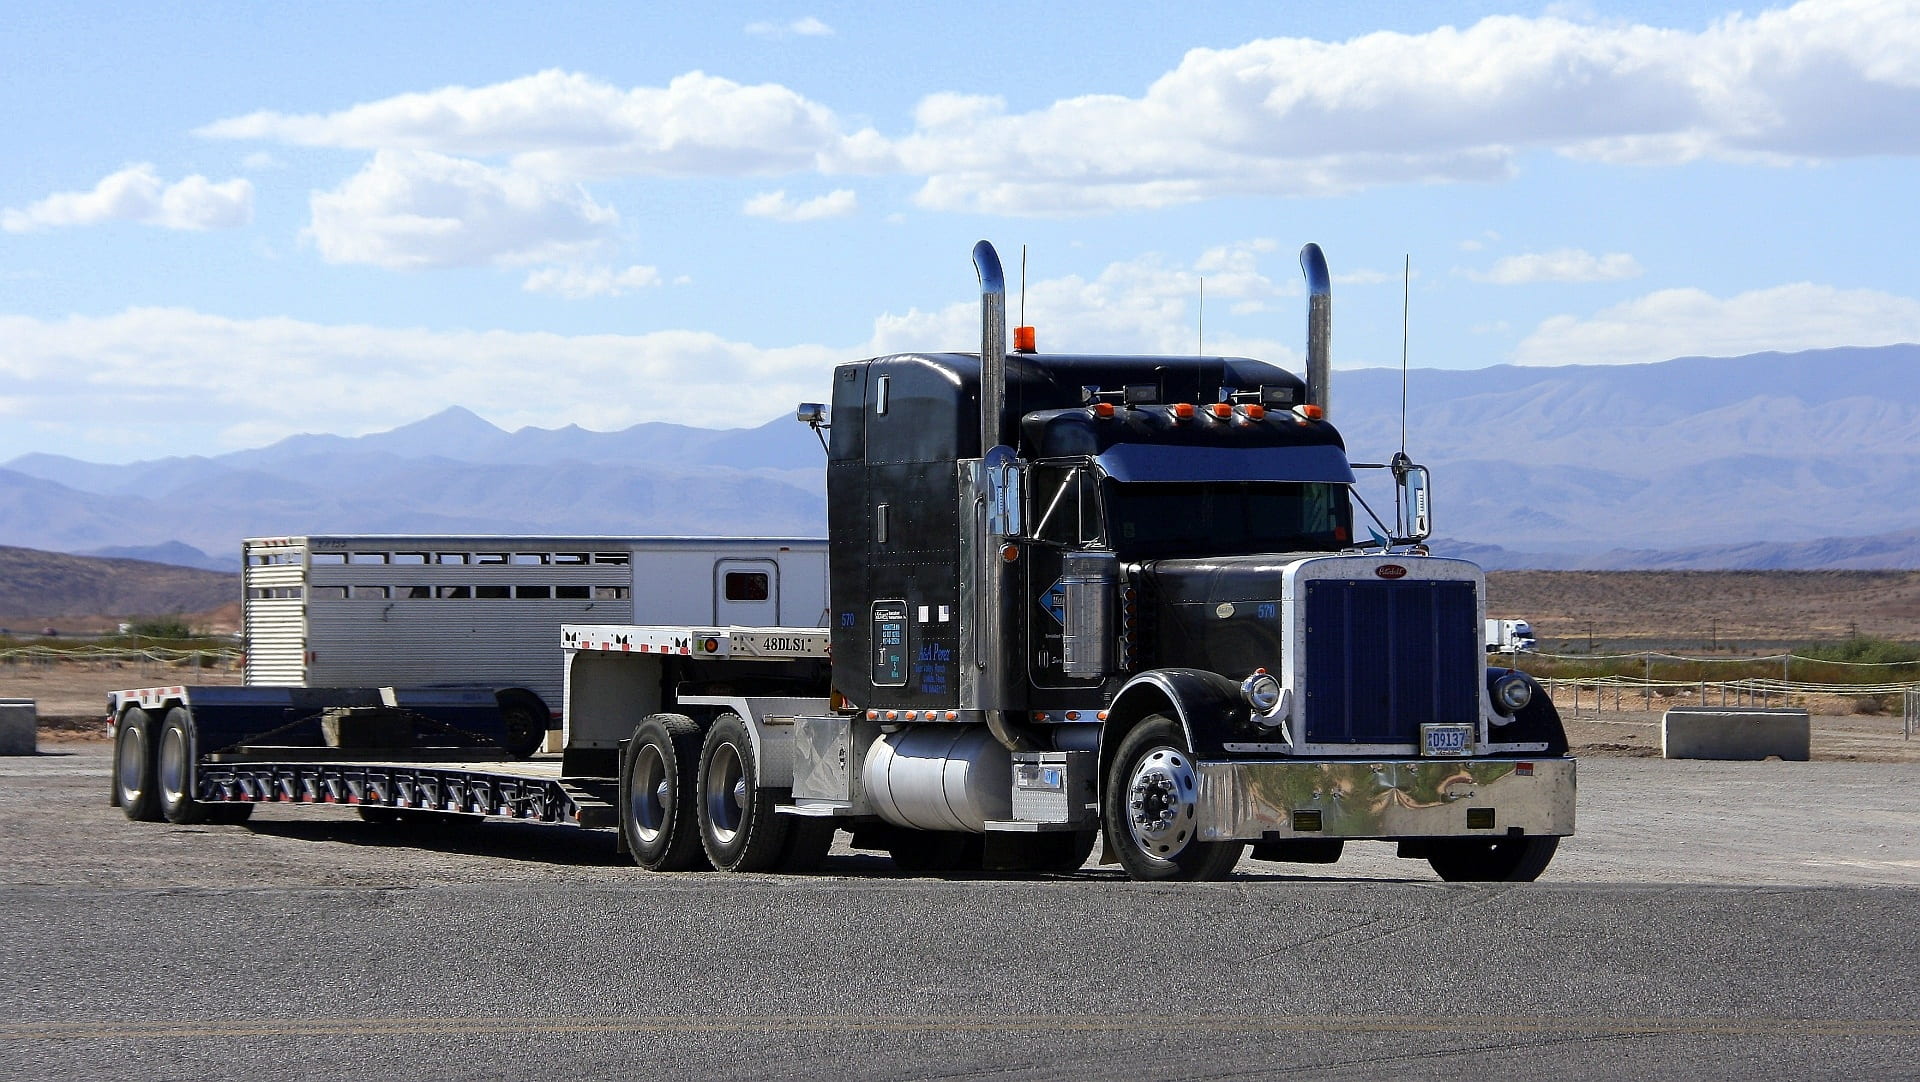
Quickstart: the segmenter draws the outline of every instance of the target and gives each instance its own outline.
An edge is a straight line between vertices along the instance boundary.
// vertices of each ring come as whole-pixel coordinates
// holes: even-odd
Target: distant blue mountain
[[[1410,371],[1406,449],[1434,470],[1435,525],[1460,551],[1494,567],[1920,567],[1920,366],[1920,345],[1670,360],[1659,364]],[[111,467],[48,454],[26,454],[0,467],[0,544],[79,552],[150,550],[173,542],[206,553],[233,553],[241,536],[309,532],[404,532],[818,534],[824,532],[824,457],[812,433],[785,415],[757,427],[722,431],[655,422],[608,433],[577,428],[503,430],[457,406],[390,431],[358,437],[301,434],[265,447],[209,457],[177,457]],[[1401,372],[1372,369],[1335,372],[1330,413],[1357,461],[1383,461],[1400,445]],[[1383,471],[1370,471],[1362,491],[1375,508],[1387,508]]]

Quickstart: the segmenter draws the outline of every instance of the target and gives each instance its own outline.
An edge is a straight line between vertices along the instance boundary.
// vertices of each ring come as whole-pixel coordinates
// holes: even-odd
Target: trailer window
[[[350,588],[350,598],[358,600],[385,599],[389,598],[389,587],[382,585],[355,585]]]
[[[604,565],[628,565],[630,561],[629,553],[607,553],[603,552],[593,554],[593,563]]]
[[[485,552],[472,554],[471,563],[485,565],[498,565],[507,563],[507,557],[505,553],[490,553]]]
[[[314,586],[312,590],[311,597],[316,600],[344,600],[347,596],[347,588],[343,586]]]
[[[310,559],[311,564],[318,565],[342,565],[346,563],[346,557],[344,553],[324,552],[316,552],[311,554]]]
[[[392,555],[392,563],[402,565],[425,565],[428,561],[427,553],[411,552],[397,552]]]
[[[588,563],[590,558],[588,553],[554,553],[552,559],[553,563],[559,565],[583,565]]]
[[[770,595],[770,576],[764,572],[754,572],[737,571],[725,573],[723,590],[725,601],[767,601]]]
[[[574,600],[588,600],[591,596],[591,588],[586,586],[576,586],[562,585],[554,588],[554,595],[556,599]]]
[[[250,553],[247,558],[248,564],[252,566],[283,565],[298,564],[300,553],[281,551],[280,552]]]
[[[518,565],[544,565],[550,562],[550,554],[542,553],[513,553],[511,563]]]
[[[629,597],[629,588],[622,586],[594,586],[593,591],[593,599],[598,600],[623,600]]]
[[[442,565],[465,565],[468,561],[468,554],[463,552],[442,552],[436,554],[435,562]]]
[[[250,588],[247,592],[248,598],[254,600],[269,600],[300,599],[302,595],[302,588],[298,586],[283,587]]]
[[[463,585],[455,586],[439,586],[437,595],[442,599],[468,599],[472,596],[470,587]]]
[[[550,599],[552,595],[552,587],[545,585],[523,585],[516,588],[516,596],[521,599]]]
[[[396,587],[396,596],[408,599],[430,599],[432,594],[431,588],[423,585],[417,585],[406,587]]]
[[[505,599],[510,597],[510,587],[503,585],[480,585],[475,587],[475,598],[480,599]]]
[[[367,565],[384,564],[388,562],[388,554],[383,552],[356,552],[351,554],[350,563],[358,565]]]

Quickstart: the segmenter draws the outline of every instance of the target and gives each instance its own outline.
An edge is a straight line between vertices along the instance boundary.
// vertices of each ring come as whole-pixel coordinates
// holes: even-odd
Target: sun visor
[[[1330,445],[1234,448],[1156,444],[1120,444],[1114,445],[1095,458],[1106,475],[1119,482],[1242,481],[1308,482],[1350,484],[1356,480],[1342,448]]]

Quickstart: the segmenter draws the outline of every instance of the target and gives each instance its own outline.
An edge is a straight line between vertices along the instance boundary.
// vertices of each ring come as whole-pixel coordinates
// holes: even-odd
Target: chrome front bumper
[[[1515,758],[1492,760],[1416,760],[1201,762],[1197,766],[1199,838],[1206,840],[1281,838],[1341,838],[1374,839],[1449,837],[1498,837],[1514,833],[1571,836],[1575,823],[1576,760]]]

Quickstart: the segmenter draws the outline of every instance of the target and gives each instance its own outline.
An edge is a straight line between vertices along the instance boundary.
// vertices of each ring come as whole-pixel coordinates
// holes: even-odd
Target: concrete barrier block
[[[37,755],[37,712],[36,701],[32,699],[0,698],[0,755]]]
[[[1773,756],[1792,761],[1810,760],[1810,715],[1805,709],[1671,708],[1664,713],[1661,730],[1662,754],[1667,759],[1759,760]]]

